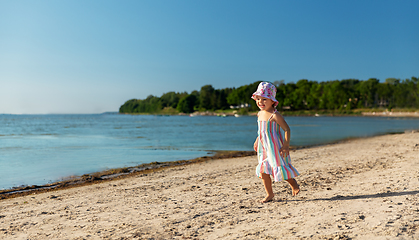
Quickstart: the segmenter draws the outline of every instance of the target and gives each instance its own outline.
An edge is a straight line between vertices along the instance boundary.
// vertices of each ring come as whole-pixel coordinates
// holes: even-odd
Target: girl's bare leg
[[[262,179],[267,195],[261,202],[264,203],[271,201],[273,199],[274,195],[272,188],[272,181],[269,174],[261,173],[262,175]]]
[[[290,185],[292,189],[292,196],[296,196],[299,192],[300,190],[299,186],[296,181],[296,180],[292,178],[287,180],[286,180]]]

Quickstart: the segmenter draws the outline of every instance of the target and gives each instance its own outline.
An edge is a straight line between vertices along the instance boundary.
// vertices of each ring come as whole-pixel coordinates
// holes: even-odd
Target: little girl
[[[264,203],[271,201],[273,199],[274,195],[272,188],[272,183],[270,175],[272,175],[274,181],[286,180],[291,185],[292,191],[292,195],[295,196],[299,193],[300,189],[294,177],[299,175],[298,171],[291,165],[291,160],[289,155],[290,133],[290,129],[283,117],[279,114],[275,108],[278,104],[278,102],[275,98],[276,94],[276,89],[273,84],[266,82],[261,82],[258,87],[257,91],[252,96],[261,111],[258,114],[258,136],[254,144],[254,150],[257,151],[259,165],[256,168],[256,173],[258,177],[262,179],[267,195],[261,202]],[[280,126],[284,131],[285,138],[284,140],[280,131]]]

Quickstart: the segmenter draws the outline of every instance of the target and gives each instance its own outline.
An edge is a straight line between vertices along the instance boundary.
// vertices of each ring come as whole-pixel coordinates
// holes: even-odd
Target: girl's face
[[[260,96],[255,96],[255,100],[258,107],[262,110],[270,110],[268,109],[273,108],[274,101],[270,100],[272,99],[262,97]]]

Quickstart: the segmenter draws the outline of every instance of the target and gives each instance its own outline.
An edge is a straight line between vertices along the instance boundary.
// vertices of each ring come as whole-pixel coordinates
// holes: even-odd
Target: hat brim
[[[275,107],[279,104],[278,100],[274,99],[276,98],[271,98],[257,93],[256,91],[255,93],[253,93],[251,98],[255,100],[256,100],[255,97],[256,96],[262,97],[272,100],[274,103],[274,107]]]

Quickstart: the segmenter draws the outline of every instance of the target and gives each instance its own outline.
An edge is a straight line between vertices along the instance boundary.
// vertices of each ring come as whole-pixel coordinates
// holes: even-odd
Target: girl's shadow
[[[372,194],[364,195],[346,196],[338,195],[328,198],[324,198],[308,199],[304,201],[331,201],[346,200],[363,199],[376,198],[380,198],[396,196],[415,195],[419,193],[418,189],[417,191],[409,191],[395,192],[391,192]]]

